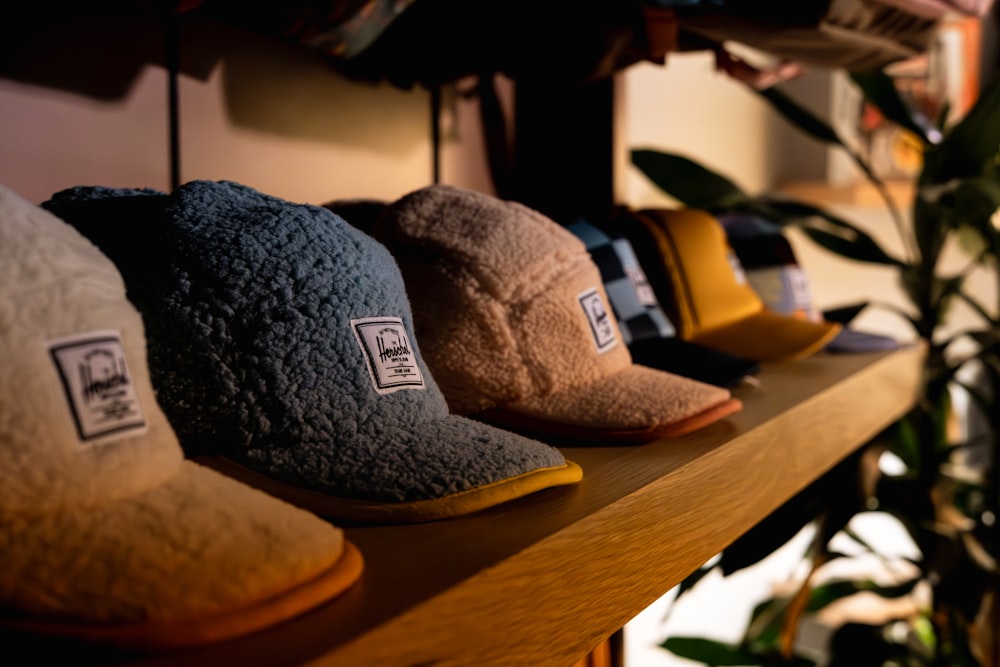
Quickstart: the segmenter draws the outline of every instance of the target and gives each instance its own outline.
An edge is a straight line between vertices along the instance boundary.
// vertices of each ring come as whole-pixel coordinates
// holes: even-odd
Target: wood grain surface
[[[578,485],[546,490],[469,516],[423,524],[394,526],[342,526],[365,557],[365,571],[358,585],[339,598],[296,619],[239,640],[188,651],[156,655],[94,654],[91,664],[277,667],[290,665],[391,667],[495,665],[568,667],[761,519],[895,420],[914,403],[924,351],[916,346],[892,352],[850,355],[821,354],[795,363],[765,365],[758,377],[761,386],[734,391],[745,405],[740,413],[683,437],[641,445],[560,447],[566,456],[582,466],[585,478]]]

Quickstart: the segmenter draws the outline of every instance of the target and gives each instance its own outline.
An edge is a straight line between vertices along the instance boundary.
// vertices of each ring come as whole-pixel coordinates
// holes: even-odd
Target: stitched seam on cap
[[[685,335],[691,335],[700,327],[696,310],[693,306],[693,296],[682,266],[682,256],[672,236],[667,229],[667,223],[656,216],[655,212],[643,211],[643,220],[651,231],[657,240],[662,252],[666,255],[668,272],[674,289],[674,301],[679,318],[680,331]]]

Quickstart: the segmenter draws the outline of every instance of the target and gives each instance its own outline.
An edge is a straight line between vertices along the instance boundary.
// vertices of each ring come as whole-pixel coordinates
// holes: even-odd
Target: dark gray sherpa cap
[[[143,317],[147,330],[150,373],[160,402],[187,453],[249,483],[322,514],[336,518],[394,522],[422,521],[467,513],[548,487],[579,481],[582,471],[550,445],[452,414],[419,353],[403,281],[394,259],[385,247],[326,208],[288,202],[233,182],[193,181],[170,193],[82,186],[57,193],[42,205],[77,228],[114,261],[125,279],[127,293]]]

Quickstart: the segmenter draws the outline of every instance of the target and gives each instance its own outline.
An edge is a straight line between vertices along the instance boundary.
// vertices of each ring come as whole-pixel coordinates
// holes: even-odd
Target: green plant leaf
[[[958,225],[972,229],[989,248],[997,248],[998,229],[992,224],[992,217],[1000,208],[1000,182],[987,178],[973,178],[960,181],[954,191],[954,200],[953,207]]]
[[[882,249],[869,238],[858,236],[852,238],[812,227],[804,227],[803,231],[811,239],[819,245],[843,257],[858,261],[893,266],[900,266],[901,262],[885,253]]]
[[[850,78],[859,88],[867,100],[877,107],[885,118],[911,132],[926,145],[936,144],[941,141],[942,135],[941,131],[927,116],[904,101],[893,78],[880,70],[850,73]]]
[[[749,200],[748,195],[732,181],[708,169],[691,159],[681,155],[649,149],[636,149],[631,152],[632,163],[655,185],[662,191],[691,208],[704,209],[731,208]]]
[[[909,634],[901,639],[889,628],[896,625],[895,621],[882,625],[871,625],[849,621],[835,630],[829,641],[829,664],[838,666],[855,665],[866,667],[873,665],[901,667],[929,667],[933,664],[925,652],[908,640]]]
[[[700,662],[715,667],[759,666],[764,664],[761,659],[741,647],[709,639],[696,637],[670,637],[659,645],[680,657]]]
[[[994,408],[995,401],[993,392],[983,392],[980,387],[975,386],[962,382],[956,383],[963,388],[969,395],[976,406],[985,416],[995,422],[1000,421],[1000,416],[996,415]],[[992,366],[986,365],[985,370],[992,380],[994,389],[1000,385],[1000,375]]]
[[[856,303],[823,310],[822,315],[823,319],[830,322],[834,322],[846,325],[850,323],[864,310],[869,306],[871,302],[864,301]]]
[[[778,111],[790,124],[809,136],[821,142],[839,147],[846,153],[869,180],[879,186],[880,190],[884,190],[884,184],[868,162],[848,145],[829,124],[798,103],[775,87],[756,91]]]
[[[839,462],[819,478],[808,485],[739,537],[722,552],[719,564],[724,576],[729,576],[736,572],[756,564],[789,542],[806,526],[814,523],[818,517],[825,516],[823,526],[828,530],[839,530],[841,523],[846,523],[858,510],[860,492],[855,488],[862,452],[860,448]]]
[[[935,333],[943,323],[946,310],[955,292],[954,283],[936,276],[933,271],[920,264],[905,267],[899,274],[900,285],[917,310],[914,321],[917,334],[926,341],[932,341]]]
[[[838,600],[863,592],[869,592],[887,599],[896,599],[910,594],[922,579],[918,577],[892,586],[882,586],[869,579],[855,580],[840,580],[827,583],[816,587],[811,593],[807,609],[811,612],[817,611]]]
[[[870,553],[879,553],[873,546],[854,530],[848,527],[843,530],[843,534],[845,535],[864,548]]]
[[[844,219],[834,214],[827,208],[809,203],[762,195],[748,202],[744,207],[751,207],[771,222],[786,226],[791,225],[801,226],[811,224],[828,224],[850,232],[854,235],[868,237],[861,229]]]
[[[964,335],[968,336],[976,342],[982,349],[983,353],[987,354],[992,353],[992,348],[998,345],[998,339],[996,329],[989,330],[973,330],[962,332]]]
[[[825,208],[811,203],[792,200],[764,195],[758,198],[760,202],[766,205],[773,210],[778,213],[781,218],[786,220],[807,219],[814,216],[826,217],[829,213]]]
[[[824,584],[818,586],[811,591],[809,602],[807,606],[807,611],[814,612],[820,610],[832,603],[856,594],[861,591],[857,582],[847,580],[843,580]]]
[[[941,303],[941,307],[942,313],[946,313],[952,300],[960,295],[965,281],[965,276],[959,275],[958,276],[942,277],[933,277],[931,281],[932,291],[935,300]]]
[[[701,579],[716,568],[717,564],[704,565],[683,579],[678,586],[678,590],[675,601],[694,588]]]
[[[900,267],[904,266],[903,262],[885,252],[869,234],[854,224],[840,217],[821,209],[813,221],[813,226],[818,229],[825,229],[833,233],[855,241],[862,247],[868,249],[872,255],[883,259],[878,263],[887,263]]]
[[[994,439],[993,447],[995,452],[1000,448],[1000,444],[997,440],[1000,429],[1000,411],[995,409],[996,402],[1000,396],[1000,368],[997,363],[983,364],[983,369],[986,382],[988,397],[988,402],[982,403],[982,411],[992,425],[991,435]],[[994,493],[996,492],[996,472],[993,477]],[[994,462],[994,472],[996,469]]]
[[[788,542],[807,525],[813,522],[824,509],[829,501],[829,486],[821,479],[808,486],[742,535],[723,551],[719,564],[724,576],[728,576],[759,563]]]
[[[966,339],[976,343],[976,349],[970,352],[964,350],[962,356],[955,356],[950,363],[955,369],[956,373],[963,366],[971,361],[978,359],[985,360],[989,358],[992,353],[990,346],[996,342],[991,331],[978,329],[964,329],[944,338],[941,342],[945,349],[949,349],[959,341]]]
[[[914,315],[904,310],[895,304],[886,302],[876,301],[873,305],[894,314],[911,326],[915,332],[920,332],[920,326]]]
[[[947,610],[949,634],[952,640],[942,647],[945,659],[950,667],[981,667],[981,663],[973,654],[969,645],[969,639],[967,623],[959,609],[950,608]]]
[[[866,96],[889,119],[924,142],[924,159],[908,224],[871,167],[825,122],[776,88],[760,93],[785,119],[815,140],[843,148],[880,192],[905,245],[903,262],[850,222],[816,205],[745,193],[735,182],[683,156],[646,149],[632,151],[632,162],[661,190],[687,206],[712,212],[733,211],[756,214],[781,225],[798,225],[813,242],[841,257],[895,268],[909,303],[903,308],[881,304],[907,321],[928,347],[918,399],[913,408],[888,431],[895,436],[890,447],[907,464],[904,474],[879,477],[875,494],[880,510],[897,518],[923,555],[913,561],[920,568],[951,579],[934,584],[935,618],[950,605],[973,618],[984,588],[981,579],[960,580],[966,567],[955,557],[962,554],[940,529],[933,491],[941,482],[953,490],[942,467],[957,449],[949,429],[949,392],[962,366],[972,358],[986,361],[988,389],[970,388],[971,404],[989,416],[994,437],[1000,430],[1000,410],[996,410],[1000,381],[1000,321],[963,282],[975,265],[1000,261],[1000,235],[991,218],[1000,206],[1000,80],[985,86],[972,110],[958,123],[942,132],[943,112],[936,127],[904,102],[892,80],[880,72],[850,75]],[[788,665],[776,651],[789,601],[775,598],[756,606],[743,643],[736,645],[694,637],[673,637],[661,645],[678,655],[710,665]],[[944,641],[937,655],[910,655],[914,642],[899,643],[883,628],[862,628],[871,641],[860,653],[838,656],[865,665],[864,659],[911,666],[948,663],[949,658],[969,651],[959,644],[954,654]],[[836,600],[865,590],[890,599],[911,592],[917,578],[889,587],[865,580],[830,581],[810,591],[809,610],[820,610]],[[736,543],[721,554],[717,568],[735,570],[759,560],[762,552],[770,553],[782,536],[780,530],[770,530],[757,551]],[[981,318],[983,327],[945,336],[941,329],[950,306],[961,299]],[[939,265],[944,251],[953,240],[968,240],[970,264],[958,275],[942,275]],[[942,634],[965,637],[967,618]],[[954,345],[957,339],[978,344],[977,352],[968,353]],[[979,507],[971,499],[963,508]],[[959,567],[942,568],[953,560]],[[984,489],[976,492],[992,498]]]
[[[994,326],[1000,326],[1000,320],[994,318],[980,302],[973,296],[963,289],[958,289],[956,295],[978,314],[985,322]]]
[[[988,239],[984,239],[982,234],[971,225],[964,222],[960,218],[959,226],[954,235],[956,246],[964,252],[966,256],[970,257],[977,267],[989,262],[995,262],[998,253],[988,246]],[[1000,237],[995,239],[1000,242]]]
[[[967,114],[949,131],[938,145],[928,148],[924,156],[924,164],[918,179],[919,184],[944,183],[957,178],[967,178],[980,176],[988,165],[995,161],[1000,148],[1000,122],[996,122],[1000,114],[1000,79],[996,79],[984,86],[976,102]]]
[[[900,458],[908,470],[916,470],[920,464],[917,437],[912,422],[904,417],[895,424],[892,430],[892,435],[890,451]],[[880,485],[891,485],[895,478],[884,474],[880,479]]]
[[[822,208],[804,204],[784,202],[775,202],[775,206],[784,207],[788,218],[799,219],[805,232],[810,235],[810,230],[818,230],[822,236],[832,235],[850,243],[846,246],[835,241],[835,247],[824,247],[839,254],[848,246],[850,253],[842,256],[865,261],[902,267],[903,263],[883,250],[869,234],[856,225]],[[814,239],[822,245],[821,241]]]
[[[796,102],[775,86],[757,92],[794,126],[813,138],[824,143],[837,145],[848,148],[846,144],[830,125]]]
[[[957,226],[954,220],[954,211],[947,203],[928,197],[926,192],[927,186],[920,186],[912,206],[912,224],[913,234],[920,252],[920,260],[918,266],[924,274],[931,275],[935,269],[949,231]]]
[[[757,604],[752,611],[746,634],[750,648],[757,654],[767,654],[776,652],[779,648],[780,636],[784,617],[790,601],[787,597],[773,597],[764,600]]]
[[[878,481],[876,493],[879,505],[879,511],[884,512],[896,519],[919,548],[921,544],[924,526],[934,518],[934,507],[925,494],[925,489],[918,483],[919,469],[911,469],[907,476],[896,477],[884,476]]]

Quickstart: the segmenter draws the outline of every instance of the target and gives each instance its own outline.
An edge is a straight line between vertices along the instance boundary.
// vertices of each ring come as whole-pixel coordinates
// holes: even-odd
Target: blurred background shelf
[[[873,208],[885,208],[886,204],[880,193],[866,180],[844,185],[836,185],[817,180],[786,181],[777,187],[777,191],[784,196],[821,205],[839,204]],[[913,179],[900,178],[885,180],[887,191],[897,206],[902,210],[908,210],[912,202],[915,188]]]

